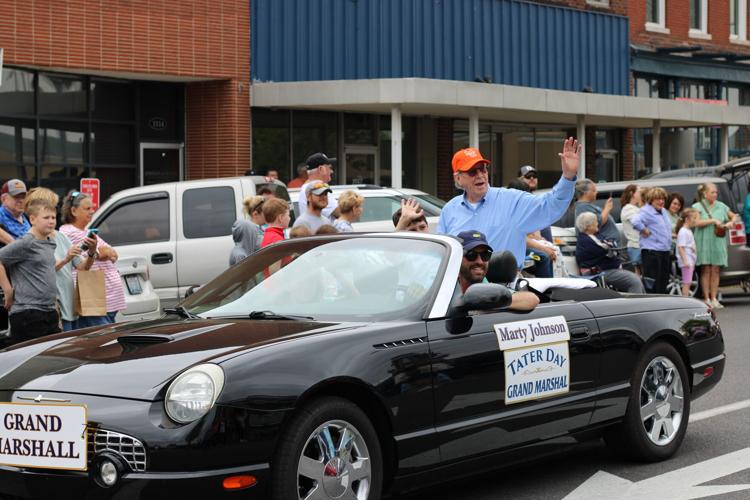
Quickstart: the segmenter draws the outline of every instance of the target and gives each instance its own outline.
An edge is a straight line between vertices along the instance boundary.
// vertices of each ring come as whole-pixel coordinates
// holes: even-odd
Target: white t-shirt
[[[307,199],[305,189],[310,184],[320,182],[316,180],[314,181],[306,182],[300,189],[298,200],[299,211],[300,215],[306,213],[307,209]],[[337,201],[332,192],[328,194],[328,206],[322,210],[322,216],[329,219],[332,224],[334,220],[331,216],[332,212],[338,207]]]
[[[679,268],[688,267],[694,267],[696,262],[697,254],[696,244],[692,230],[682,226],[677,236],[676,243],[677,248],[676,253],[677,260]],[[679,247],[683,247],[685,251],[687,262],[683,262],[681,254],[679,251]]]
[[[623,232],[627,240],[627,247],[632,248],[639,248],[640,234],[632,225],[632,219],[640,212],[640,208],[633,204],[627,203],[621,210],[620,218],[622,223]]]

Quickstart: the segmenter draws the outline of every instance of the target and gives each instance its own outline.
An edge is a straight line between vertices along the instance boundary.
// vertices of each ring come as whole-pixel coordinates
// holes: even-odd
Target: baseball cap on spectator
[[[463,247],[463,252],[465,253],[479,246],[486,246],[491,251],[493,251],[484,234],[478,231],[463,231],[457,235],[458,240],[460,241]]]
[[[520,176],[525,177],[527,174],[532,173],[536,174],[537,170],[533,166],[529,165],[525,165],[520,168],[519,173],[520,171]]]
[[[9,194],[14,197],[18,195],[27,193],[27,189],[25,183],[18,179],[11,179],[6,182],[2,185],[1,194]]]
[[[323,152],[319,152],[314,154],[307,158],[306,163],[308,170],[312,170],[317,168],[322,165],[324,165],[336,163],[337,159],[327,157]]]
[[[314,182],[308,184],[305,189],[305,196],[312,194],[317,195],[321,195],[325,193],[332,193],[332,191],[327,183],[319,182]]]
[[[489,160],[483,158],[480,151],[475,148],[465,148],[455,153],[452,160],[452,168],[454,173],[468,171],[478,164],[490,164]]]

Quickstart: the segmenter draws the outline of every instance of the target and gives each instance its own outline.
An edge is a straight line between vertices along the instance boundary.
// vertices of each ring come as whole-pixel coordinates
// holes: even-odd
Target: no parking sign
[[[82,178],[80,182],[80,192],[90,197],[91,198],[94,210],[98,209],[100,201],[100,180],[97,178]]]

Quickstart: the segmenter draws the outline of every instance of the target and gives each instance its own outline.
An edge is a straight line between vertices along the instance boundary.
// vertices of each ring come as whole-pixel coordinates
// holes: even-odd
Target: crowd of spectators
[[[667,293],[669,278],[674,262],[679,270],[682,295],[690,295],[695,270],[699,267],[699,278],[704,301],[715,308],[723,307],[718,300],[719,269],[727,264],[727,244],[725,234],[738,217],[725,204],[718,200],[718,190],[713,183],[703,183],[698,188],[693,206],[686,208],[684,197],[678,192],[668,193],[660,187],[642,188],[635,184],[627,185],[620,198],[622,227],[626,254],[621,253],[619,232],[610,213],[613,206],[611,197],[600,207],[596,202],[596,184],[588,179],[580,179],[576,185],[577,201],[575,209],[578,237],[576,252],[578,264],[586,273],[600,273],[610,268],[593,264],[589,257],[592,249],[591,238],[607,255],[608,265],[625,264],[638,276],[644,276],[649,293]],[[591,233],[590,238],[579,238],[584,229]],[[596,231],[592,221],[591,215],[596,219]]]
[[[113,322],[117,312],[125,308],[124,290],[115,264],[118,258],[117,252],[86,228],[94,211],[89,196],[73,190],[66,196],[61,208],[63,225],[58,228],[58,213],[59,197],[51,190],[39,186],[28,191],[24,182],[13,178],[3,184],[0,194],[0,247],[0,286],[3,292],[4,307],[9,313],[10,344],[33,339],[49,334]],[[104,297],[99,297],[106,306],[104,315],[96,317],[80,315],[75,305],[77,276],[80,271],[100,270],[105,277]]]

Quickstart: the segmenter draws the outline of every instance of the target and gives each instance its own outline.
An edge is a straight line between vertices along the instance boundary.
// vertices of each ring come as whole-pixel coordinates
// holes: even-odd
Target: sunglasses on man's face
[[[480,173],[486,174],[488,171],[486,165],[482,164],[482,165],[477,166],[465,172],[468,176],[473,177],[474,177]]]
[[[475,261],[478,255],[483,262],[487,262],[491,259],[492,252],[488,250],[482,252],[478,252],[471,250],[464,254],[464,258],[471,262]]]
[[[537,175],[533,173],[529,173],[529,174],[524,175],[524,178],[527,179],[537,179]]]

